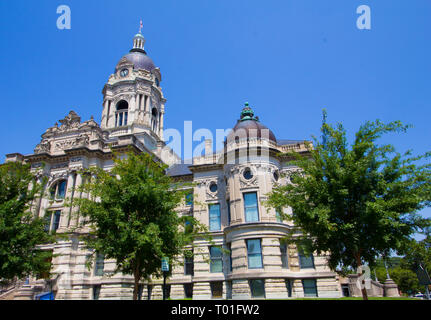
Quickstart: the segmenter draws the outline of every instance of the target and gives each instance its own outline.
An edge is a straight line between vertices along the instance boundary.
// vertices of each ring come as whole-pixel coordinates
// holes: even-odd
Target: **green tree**
[[[430,155],[412,157],[410,151],[402,155],[396,152],[393,146],[385,144],[381,145],[376,144],[376,140],[386,133],[404,132],[409,128],[398,121],[385,124],[378,121],[368,122],[361,126],[351,146],[347,141],[346,132],[341,123],[334,127],[326,123],[326,112],[321,129],[323,141],[314,140],[315,146],[308,145],[308,156],[295,153],[288,154],[294,159],[293,164],[300,168],[299,172],[291,176],[292,183],[275,188],[269,195],[268,205],[275,208],[291,207],[294,214],[283,217],[293,221],[295,226],[302,230],[302,236],[291,238],[303,247],[320,254],[327,253],[329,266],[333,269],[340,265],[349,266],[356,269],[366,263],[372,268],[377,256],[387,256],[390,250],[399,250],[405,242],[410,240],[413,233],[428,225],[429,221],[421,217],[417,211],[430,204],[431,185],[430,176],[430,163],[422,164]],[[366,289],[362,289],[363,298],[367,299]]]
[[[174,183],[172,179],[165,174],[166,167],[147,154],[136,154],[130,151],[123,157],[115,155],[113,169],[108,172],[100,168],[92,168],[89,173],[93,178],[81,187],[82,191],[89,193],[89,198],[76,199],[73,204],[80,207],[79,211],[86,219],[91,231],[85,239],[88,247],[104,254],[106,259],[116,259],[116,272],[133,275],[134,279],[133,299],[136,300],[138,295],[139,282],[152,276],[161,276],[161,261],[163,257],[168,257],[170,262],[175,261],[175,257],[181,254],[187,245],[192,245],[193,240],[198,233],[206,230],[191,216],[180,216],[175,210],[184,199],[187,193],[186,185],[181,183]]]
[[[51,266],[50,260],[53,252],[41,250],[38,245],[45,244],[50,242],[54,239],[44,231],[45,223],[43,218],[34,217],[30,211],[30,207],[35,198],[42,195],[43,185],[36,183],[36,177],[31,173],[29,164],[24,164],[17,162],[9,162],[0,166],[0,280],[7,281],[17,278],[22,278],[31,275],[42,276],[40,275],[48,274]]]

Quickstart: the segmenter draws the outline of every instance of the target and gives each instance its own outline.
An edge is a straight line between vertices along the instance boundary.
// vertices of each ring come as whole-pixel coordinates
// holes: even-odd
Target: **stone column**
[[[183,285],[171,285],[171,294],[170,292],[171,299],[175,300],[178,299],[183,299],[185,298],[184,289]]]
[[[127,123],[128,125],[133,123],[137,117],[138,113],[136,106],[135,99],[136,101],[136,96],[132,96],[129,102],[128,117]]]
[[[285,279],[279,278],[281,279],[266,279],[265,282],[265,297],[268,299],[287,299],[288,297],[288,293],[286,284]]]
[[[73,197],[75,181],[75,177],[76,173],[74,172],[69,172],[67,180],[67,187],[66,196],[64,202],[66,202],[71,201]],[[62,211],[61,212],[60,224],[59,228],[64,230],[68,228],[69,224],[71,207],[68,207],[64,206]]]
[[[233,280],[232,283],[232,299],[236,300],[240,300],[243,299],[247,300],[251,298],[251,293],[249,285],[248,280]]]
[[[71,213],[69,227],[76,227],[78,226],[79,216],[79,208],[76,206],[71,208]],[[75,189],[74,198],[79,197],[77,198],[81,198],[82,194],[82,192],[77,190],[82,184],[82,176],[80,173],[76,173],[75,184]]]
[[[208,282],[195,282],[193,286],[193,300],[207,300],[211,299],[211,290],[210,283]]]
[[[107,99],[106,98],[103,104],[103,108],[101,120],[101,127],[104,128],[106,127],[106,120],[108,116],[109,116],[108,111],[109,100]]]
[[[164,113],[163,110],[160,114],[159,130],[159,136],[162,141],[163,139],[163,127],[164,117]]]

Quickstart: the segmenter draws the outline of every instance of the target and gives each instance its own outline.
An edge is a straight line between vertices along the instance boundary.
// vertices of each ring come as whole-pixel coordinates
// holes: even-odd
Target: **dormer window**
[[[128,105],[127,101],[123,100],[122,100],[118,102],[116,107],[115,122],[115,126],[118,127],[127,125],[128,119]]]
[[[155,80],[156,86],[159,87],[160,85],[159,79],[156,77]]]
[[[120,76],[122,77],[126,77],[129,73],[129,70],[125,68],[126,69],[122,69],[120,72]]]

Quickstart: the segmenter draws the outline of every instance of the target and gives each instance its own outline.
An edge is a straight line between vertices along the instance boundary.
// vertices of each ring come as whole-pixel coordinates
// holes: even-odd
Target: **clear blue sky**
[[[133,35],[137,33],[140,19],[144,21],[143,33],[147,41],[145,48],[162,72],[162,87],[168,101],[166,105],[165,128],[176,128],[181,131],[185,120],[193,120],[193,128],[224,129],[234,126],[245,101],[249,101],[262,122],[273,130],[278,139],[309,139],[312,134],[319,135],[322,108],[328,109],[329,123],[341,121],[352,134],[366,120],[380,119],[384,121],[399,120],[415,125],[407,134],[388,137],[385,142],[392,142],[400,152],[411,148],[418,154],[431,149],[430,140],[431,0],[401,1],[377,0],[294,0],[272,1],[237,0],[131,1],[96,0],[26,1],[0,0],[1,91],[2,117],[0,153],[3,162],[6,153],[31,153],[45,130],[73,109],[86,121],[92,114],[100,121],[102,106],[102,88],[120,58],[130,50]],[[356,26],[356,8],[363,4],[371,6],[372,30],[358,30]],[[70,6],[72,13],[72,30],[58,30],[56,8],[62,4]],[[424,213],[431,216],[430,209]]]

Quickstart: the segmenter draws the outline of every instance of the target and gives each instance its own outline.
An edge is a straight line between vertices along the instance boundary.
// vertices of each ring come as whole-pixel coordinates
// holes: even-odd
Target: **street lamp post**
[[[162,263],[163,281],[163,300],[166,300],[166,280],[169,270],[169,260],[167,257],[163,257],[165,258],[162,258]]]

